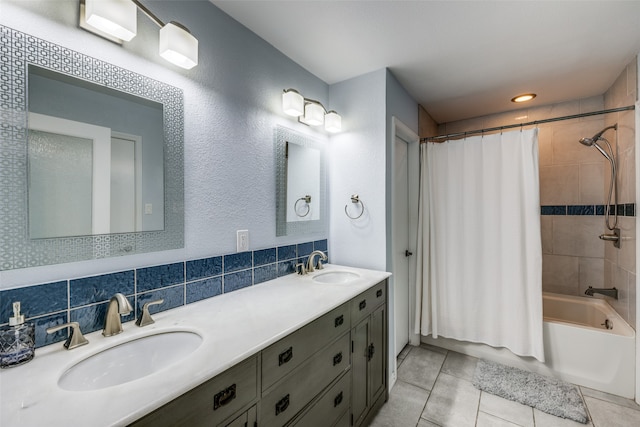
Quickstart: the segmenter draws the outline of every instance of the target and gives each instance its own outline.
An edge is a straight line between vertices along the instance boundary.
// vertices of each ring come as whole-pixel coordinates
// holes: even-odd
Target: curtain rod
[[[461,137],[481,133],[497,131],[501,131],[505,129],[508,129],[541,124],[546,123],[573,119],[591,116],[611,113],[625,111],[634,110],[636,106],[632,106],[622,107],[611,109],[584,113],[547,119],[538,120],[524,123],[507,125],[495,127],[448,134],[430,137],[421,138],[420,143],[433,142],[437,142],[443,139]]]

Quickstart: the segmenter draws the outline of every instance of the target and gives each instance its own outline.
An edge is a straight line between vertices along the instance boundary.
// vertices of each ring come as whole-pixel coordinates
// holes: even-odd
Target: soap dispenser
[[[33,359],[35,352],[35,325],[32,323],[25,323],[25,319],[24,315],[20,313],[20,302],[13,302],[13,317],[10,317],[8,326],[0,327],[0,368],[7,368],[17,366],[28,362]]]

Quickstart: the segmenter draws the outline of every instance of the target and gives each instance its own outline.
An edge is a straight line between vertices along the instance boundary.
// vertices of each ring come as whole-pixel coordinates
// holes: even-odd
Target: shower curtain
[[[544,362],[542,304],[542,260],[540,220],[537,129],[466,138],[462,140],[422,144],[417,256],[415,333],[487,344],[494,347],[506,347],[517,355],[530,356]]]

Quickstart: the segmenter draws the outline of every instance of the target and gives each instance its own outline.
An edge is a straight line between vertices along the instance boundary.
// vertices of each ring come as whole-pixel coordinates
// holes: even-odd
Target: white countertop
[[[335,270],[347,270],[356,272],[361,276],[347,284],[318,284],[311,279],[317,272],[304,276],[292,274],[264,283],[153,315],[156,324],[141,328],[130,322],[123,324],[124,332],[114,337],[104,338],[99,331],[85,335],[90,344],[68,351],[59,343],[36,349],[36,357],[25,365],[0,371],[0,427],[47,427],[78,425],[97,427],[129,424],[261,350],[354,297],[388,277],[391,273],[326,264],[324,272]],[[203,342],[197,350],[182,360],[158,372],[134,381],[94,391],[67,391],[57,387],[58,378],[68,369],[86,357],[127,341],[151,334],[173,330],[193,331],[202,336]]]

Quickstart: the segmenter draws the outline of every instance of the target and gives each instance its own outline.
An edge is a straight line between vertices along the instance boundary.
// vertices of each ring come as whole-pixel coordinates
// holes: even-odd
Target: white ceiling
[[[514,109],[510,99],[519,93],[534,92],[539,96],[528,105],[542,105],[603,94],[628,63],[640,52],[640,1],[439,1],[365,0],[283,1],[209,0],[326,83],[331,84],[388,67],[411,95],[440,123]]]

